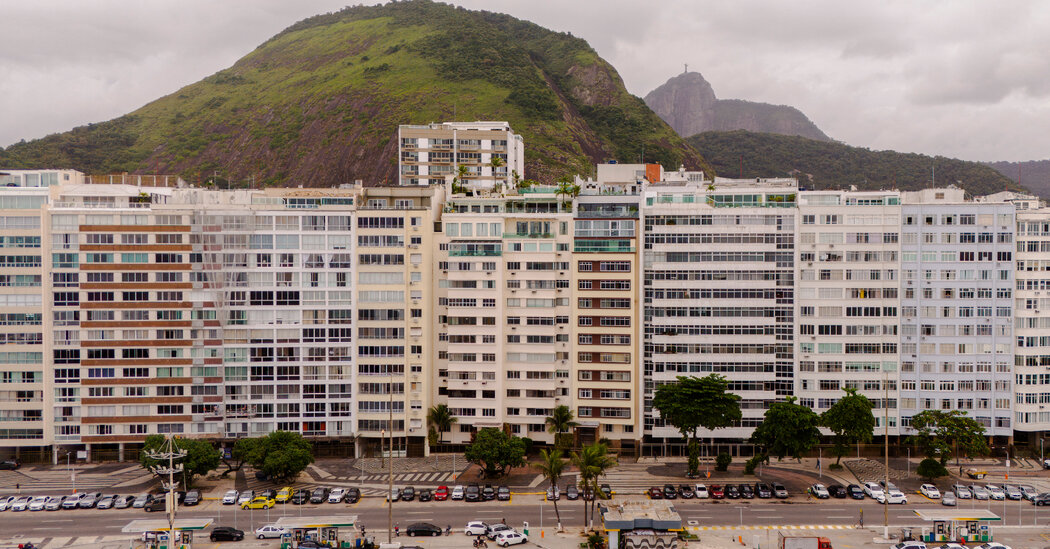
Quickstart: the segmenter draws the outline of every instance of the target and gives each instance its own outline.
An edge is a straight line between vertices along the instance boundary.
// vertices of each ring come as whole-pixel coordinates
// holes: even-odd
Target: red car
[[[663,489],[659,487],[652,487],[648,492],[650,499],[663,499],[664,494],[663,493]]]
[[[711,485],[709,489],[711,499],[724,499],[725,497],[724,491],[722,486],[718,485]]]
[[[439,486],[436,490],[433,495],[433,499],[437,501],[443,501],[447,499],[449,495],[449,492],[447,486]]]

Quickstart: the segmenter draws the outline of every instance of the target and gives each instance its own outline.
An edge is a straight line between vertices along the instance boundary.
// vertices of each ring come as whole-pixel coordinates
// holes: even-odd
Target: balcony
[[[501,236],[505,239],[526,238],[553,238],[556,236],[552,233],[527,233],[523,234],[511,233],[505,233]]]
[[[612,243],[606,243],[600,241],[596,242],[577,242],[574,247],[574,253],[633,253],[636,249],[632,246],[623,246]]]

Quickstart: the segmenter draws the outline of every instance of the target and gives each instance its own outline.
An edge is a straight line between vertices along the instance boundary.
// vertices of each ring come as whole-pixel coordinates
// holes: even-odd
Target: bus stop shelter
[[[288,532],[282,538],[281,549],[296,549],[300,542],[308,540],[316,541],[334,548],[354,548],[360,543],[357,529],[358,519],[357,515],[345,515],[343,516],[329,516],[301,517],[287,516],[279,518],[275,524]]]
[[[212,520],[208,518],[183,518],[174,520],[173,531],[169,534],[169,523],[167,519],[147,519],[133,520],[122,529],[122,533],[135,534],[140,534],[142,540],[148,549],[192,549],[192,545],[194,532],[203,530],[211,525]]]
[[[928,510],[915,510],[915,514],[928,523],[932,522],[932,528],[924,527],[921,540],[925,542],[976,542],[981,543],[993,541],[991,524],[1002,520],[999,516],[986,509],[932,509]]]

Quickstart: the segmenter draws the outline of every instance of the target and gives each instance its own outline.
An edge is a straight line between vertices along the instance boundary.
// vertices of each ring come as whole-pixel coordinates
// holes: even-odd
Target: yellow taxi
[[[276,503],[287,503],[291,498],[294,492],[294,488],[286,486],[280,489],[277,493],[274,499]]]
[[[276,503],[274,499],[260,496],[253,499],[242,504],[242,509],[268,509],[273,507]]]

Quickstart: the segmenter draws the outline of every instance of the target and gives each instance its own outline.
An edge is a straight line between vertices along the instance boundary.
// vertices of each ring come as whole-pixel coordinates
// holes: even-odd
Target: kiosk
[[[192,549],[194,532],[203,530],[212,524],[212,519],[175,519],[172,532],[169,532],[169,522],[165,519],[147,519],[135,520],[129,523],[122,529],[123,533],[140,535],[140,539],[145,545],[147,549]]]
[[[928,543],[933,542],[947,542],[984,543],[994,541],[990,525],[994,522],[1001,521],[1000,517],[985,509],[932,509],[930,510],[915,510],[916,514],[925,521],[934,523],[932,529],[924,526],[921,540]]]
[[[275,524],[287,531],[281,538],[281,549],[297,549],[302,541],[315,541],[322,545],[334,548],[349,549],[357,547],[361,543],[357,527],[358,519],[356,515],[339,516],[296,517],[288,516],[279,518]]]

